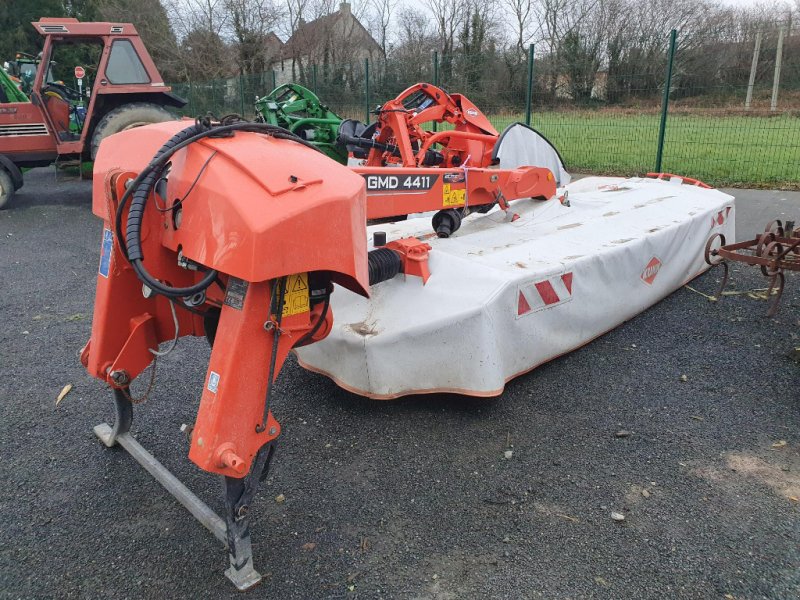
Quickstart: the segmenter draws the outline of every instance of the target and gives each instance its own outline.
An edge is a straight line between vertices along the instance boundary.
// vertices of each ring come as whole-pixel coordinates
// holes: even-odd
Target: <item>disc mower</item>
[[[112,388],[117,417],[113,425],[99,424],[94,432],[109,447],[120,444],[229,549],[228,577],[240,589],[247,589],[261,579],[253,565],[247,511],[270,464],[280,426],[269,410],[274,402],[273,384],[290,350],[324,339],[334,326],[330,300],[335,284],[367,297],[373,286],[401,275],[429,280],[428,245],[420,238],[375,239],[374,250],[367,252],[367,217],[437,211],[433,226],[441,238],[457,230],[462,215],[474,210],[486,211],[497,203],[507,210],[509,199],[555,197],[555,175],[546,167],[489,168],[495,136],[479,114],[463,116],[472,106],[459,97],[459,105],[423,83],[417,89],[440,103],[423,100],[402,109],[402,118],[393,118],[385,106],[367,159],[377,164],[351,169],[337,163],[307,139],[273,124],[240,120],[169,122],[124,131],[104,141],[94,165],[93,212],[104,221],[92,333],[80,356],[89,373]],[[206,336],[212,350],[195,423],[189,427],[189,458],[201,469],[224,477],[225,517],[221,519],[141,446],[129,433],[135,399],[130,384],[149,367],[152,387],[157,360],[169,353],[183,336]],[[429,135],[417,127],[417,117],[451,120],[457,128],[448,135]],[[417,158],[430,152],[442,157],[432,166]],[[405,163],[389,168],[395,159],[394,145]]]

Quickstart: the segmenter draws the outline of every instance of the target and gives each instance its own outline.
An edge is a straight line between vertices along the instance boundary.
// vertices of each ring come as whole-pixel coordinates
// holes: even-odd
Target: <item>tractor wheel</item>
[[[91,142],[91,159],[95,159],[101,141],[106,137],[135,127],[177,119],[174,115],[160,105],[149,103],[137,102],[120,106],[112,110],[102,117],[94,131]]]
[[[15,190],[13,181],[9,173],[4,168],[0,167],[0,210],[13,198]]]

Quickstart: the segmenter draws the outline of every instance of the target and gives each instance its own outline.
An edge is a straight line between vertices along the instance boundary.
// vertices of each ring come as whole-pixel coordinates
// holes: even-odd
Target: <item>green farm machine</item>
[[[338,131],[343,119],[323,104],[311,90],[296,84],[285,84],[278,87],[269,94],[256,100],[256,110],[264,122],[282,127],[296,134],[316,146],[329,157],[343,164],[347,164],[347,149],[337,144]]]
[[[19,85],[4,69],[0,68],[0,104],[15,102],[28,102],[28,98]]]

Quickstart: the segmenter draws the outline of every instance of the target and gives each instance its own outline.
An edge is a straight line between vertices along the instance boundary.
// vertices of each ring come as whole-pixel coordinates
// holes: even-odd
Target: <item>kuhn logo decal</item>
[[[653,257],[648,263],[641,275],[641,279],[647,284],[652,285],[662,265],[662,263],[657,257]]]

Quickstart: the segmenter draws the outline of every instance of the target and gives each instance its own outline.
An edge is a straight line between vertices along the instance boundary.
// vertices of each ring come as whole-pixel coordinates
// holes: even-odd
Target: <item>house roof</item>
[[[264,45],[272,56],[279,56],[283,50],[284,44],[282,41],[274,32],[270,31],[271,32],[267,33],[264,39]]]
[[[365,43],[380,52],[381,48],[361,22],[350,11],[349,4],[342,3],[339,10],[309,22],[301,22],[297,29],[284,46],[284,54],[288,56],[305,54],[314,49],[327,38],[334,29],[339,20],[349,18],[359,32]]]

